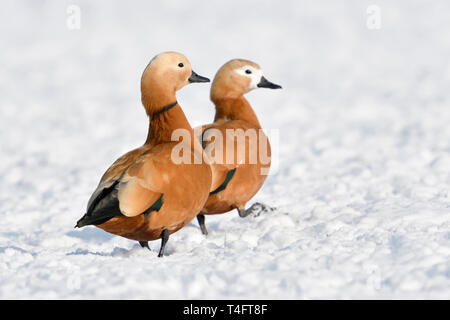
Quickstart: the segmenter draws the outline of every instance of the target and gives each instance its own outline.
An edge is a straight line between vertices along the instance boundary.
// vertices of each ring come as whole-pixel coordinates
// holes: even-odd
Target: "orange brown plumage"
[[[221,161],[211,164],[213,175],[213,184],[218,184],[214,180],[224,181],[228,175],[227,185],[219,192],[212,192],[200,213],[198,219],[203,233],[208,234],[204,225],[204,214],[221,214],[237,208],[240,215],[244,216],[248,214],[245,209],[246,203],[256,194],[263,184],[267,176],[264,170],[269,171],[271,151],[267,136],[263,132],[259,121],[249,102],[244,98],[244,94],[255,88],[264,87],[276,89],[281,87],[268,81],[263,76],[260,66],[250,60],[236,59],[228,62],[219,69],[213,81],[211,89],[211,100],[215,104],[216,112],[213,123],[202,127],[201,131],[203,147],[213,149],[218,146],[223,152],[223,157]],[[256,139],[251,140],[251,135],[247,136],[240,143],[237,139],[231,142],[232,150],[227,150],[227,130],[234,130],[234,132],[241,130],[245,133],[256,132]],[[213,132],[212,129],[222,135],[222,140],[211,139],[207,137],[209,132]],[[264,150],[269,161],[262,160],[259,153],[261,145],[265,145],[267,150]],[[238,159],[238,147],[244,147],[245,153],[245,159]],[[253,151],[258,155],[256,161],[248,161]],[[233,152],[234,156],[233,161],[227,161],[227,152]]]
[[[88,203],[88,211],[77,223],[78,227],[91,224],[111,233],[144,243],[150,240],[163,239],[159,256],[163,255],[168,236],[181,228],[194,218],[207,199],[211,186],[211,168],[203,162],[197,163],[178,164],[172,161],[172,149],[177,145],[183,144],[186,150],[190,150],[192,158],[202,158],[203,154],[198,140],[175,142],[171,140],[172,132],[178,128],[193,133],[192,129],[181,108],[176,101],[176,91],[191,82],[208,82],[207,78],[199,76],[191,69],[189,61],[181,54],[174,52],[165,52],[155,57],[144,70],[141,80],[142,103],[150,120],[147,138],[143,146],[125,154],[115,161],[111,167],[106,171]]]

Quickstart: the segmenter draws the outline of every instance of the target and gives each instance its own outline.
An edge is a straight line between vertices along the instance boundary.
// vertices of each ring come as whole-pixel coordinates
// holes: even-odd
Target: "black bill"
[[[199,75],[193,71],[192,71],[191,75],[188,79],[188,80],[190,83],[203,82],[210,82],[210,79],[207,78]]]
[[[257,85],[257,87],[264,88],[276,89],[280,89],[283,88],[279,85],[273,83],[269,81],[263,76],[262,76],[260,81]]]

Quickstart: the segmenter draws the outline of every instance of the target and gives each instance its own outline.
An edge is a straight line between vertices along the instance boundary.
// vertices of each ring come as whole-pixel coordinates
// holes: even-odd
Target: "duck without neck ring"
[[[268,170],[270,163],[266,164],[259,157],[259,147],[263,141],[268,147],[268,154],[270,158],[270,145],[267,138],[262,131],[260,123],[252,107],[243,95],[254,89],[261,88],[280,89],[280,86],[269,81],[265,78],[259,65],[251,61],[242,59],[234,59],[223,65],[217,72],[212,84],[210,97],[216,108],[216,113],[213,123],[202,127],[202,136],[201,140],[204,148],[214,149],[216,145],[221,143],[220,150],[223,150],[222,163],[215,163],[211,165],[213,172],[213,185],[217,185],[218,182],[223,181],[218,188],[211,192],[205,205],[197,217],[200,226],[203,234],[207,234],[205,223],[205,215],[212,214],[222,214],[237,208],[240,217],[245,217],[257,211],[264,209],[264,205],[255,202],[250,208],[245,209],[246,204],[257,192],[263,184],[267,175],[262,173],[263,166]],[[244,132],[253,131],[257,132],[256,146],[252,146],[251,142],[246,136],[245,145],[245,162],[241,162],[236,158],[238,146],[237,141],[233,142],[234,163],[226,161],[227,145],[226,138],[219,140],[208,138],[208,132],[219,131],[222,137],[227,137],[227,130],[243,130]],[[258,157],[255,163],[249,161],[250,150],[257,150]]]

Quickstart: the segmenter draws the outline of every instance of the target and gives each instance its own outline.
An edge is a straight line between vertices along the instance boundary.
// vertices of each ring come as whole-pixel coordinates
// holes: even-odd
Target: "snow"
[[[349,299],[450,298],[450,85],[449,1],[331,1],[198,1],[133,2],[133,7],[118,1],[3,1],[0,19],[3,26],[0,30],[0,142],[0,298],[65,299],[119,298],[124,299]],[[155,256],[161,242],[150,242],[153,253],[139,247],[137,243],[91,227],[73,229],[104,170],[120,155],[144,142],[148,123],[140,103],[139,82],[143,68],[156,53],[174,49],[187,55],[197,73],[212,78],[220,65],[233,58],[247,58],[261,65],[267,79],[283,86],[283,90],[258,89],[247,95],[266,131],[278,130],[278,165],[254,199],[277,209],[243,219],[235,212],[205,218],[210,235],[203,237],[195,220],[171,237],[162,260]],[[179,92],[178,99],[193,127],[212,120],[214,113],[207,84],[194,84]],[[71,31],[66,25],[68,5],[75,4],[81,9],[81,29]],[[376,5],[381,9],[381,29],[367,29],[367,6]]]

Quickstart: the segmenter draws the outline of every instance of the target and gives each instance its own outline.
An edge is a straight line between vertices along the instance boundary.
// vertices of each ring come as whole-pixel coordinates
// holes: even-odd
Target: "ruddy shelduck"
[[[258,191],[265,181],[270,164],[270,145],[267,137],[263,132],[257,116],[249,103],[243,95],[256,88],[266,88],[277,89],[282,87],[269,81],[265,78],[259,65],[251,61],[240,59],[235,59],[228,62],[219,69],[214,79],[211,87],[210,98],[215,105],[216,111],[214,122],[208,125],[202,126],[201,133],[201,140],[204,148],[217,151],[217,146],[223,153],[223,157],[211,165],[214,179],[223,182],[219,187],[212,191],[204,207],[197,216],[202,233],[206,235],[207,231],[205,224],[205,214],[221,214],[237,208],[240,217],[245,217],[259,210],[264,210],[264,204],[254,203],[250,208],[246,209],[246,204]],[[237,137],[227,133],[240,131],[244,133],[246,140],[234,140],[230,145],[232,150],[227,149],[227,140]],[[260,148],[266,142],[268,161],[261,161]],[[239,147],[244,147],[245,157],[239,158]],[[257,155],[256,161],[250,161],[251,154],[256,151]],[[223,138],[218,140],[213,132],[220,134]],[[257,137],[253,141],[249,138],[253,133]],[[227,157],[231,150],[233,155]]]
[[[192,128],[176,99],[176,92],[187,84],[197,82],[210,82],[207,78],[197,75],[191,68],[190,62],[184,55],[174,52],[164,52],[153,58],[145,69],[141,79],[141,100],[150,121],[147,138],[144,145],[125,154],[115,161],[103,175],[97,188],[89,199],[86,213],[77,223],[76,227],[94,225],[110,233],[140,242],[140,246],[149,248],[148,241],[162,239],[158,257],[164,256],[164,250],[170,234],[174,233],[192,220],[203,207],[211,188],[212,175],[210,166],[203,161],[193,161],[189,163],[175,163],[172,159],[172,149],[180,143],[172,140],[172,132],[177,129],[184,129],[193,134]],[[193,145],[200,142],[193,140],[189,142],[184,141],[186,149],[192,150],[192,158],[202,159],[202,148]]]

